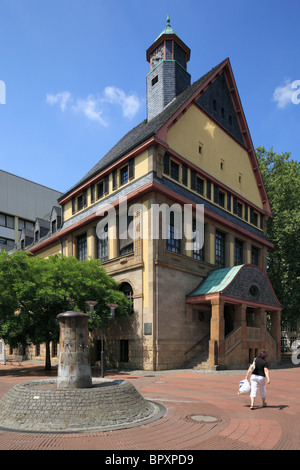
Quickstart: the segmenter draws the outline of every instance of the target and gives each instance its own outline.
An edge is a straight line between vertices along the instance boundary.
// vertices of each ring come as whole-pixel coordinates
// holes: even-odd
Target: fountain
[[[138,426],[159,419],[164,415],[166,410],[162,405],[144,398],[129,381],[123,380],[103,378],[92,378],[88,346],[88,315],[80,312],[65,312],[58,315],[58,319],[60,323],[60,349],[57,379],[51,379],[35,380],[17,384],[8,391],[0,401],[0,429],[23,432],[62,433],[112,430]]]

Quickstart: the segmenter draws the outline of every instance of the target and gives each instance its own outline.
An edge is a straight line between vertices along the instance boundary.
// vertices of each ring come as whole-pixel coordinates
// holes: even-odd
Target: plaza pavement
[[[156,421],[136,427],[111,431],[74,433],[67,434],[14,432],[0,429],[0,450],[101,450],[117,454],[122,451],[143,451],[170,452],[206,450],[242,450],[246,451],[261,450],[300,450],[300,366],[288,365],[271,369],[271,383],[267,387],[267,407],[261,409],[260,398],[256,399],[257,408],[252,411],[249,406],[249,397],[237,395],[239,381],[245,377],[246,371],[233,371],[203,372],[190,369],[154,372],[150,371],[106,372],[106,378],[117,378],[130,381],[145,398],[163,404],[166,409],[165,415]],[[44,371],[43,365],[26,361],[20,365],[14,364],[0,365],[0,400],[14,384],[26,381],[58,376],[56,368],[49,372]],[[92,368],[92,377],[100,377],[100,370]]]

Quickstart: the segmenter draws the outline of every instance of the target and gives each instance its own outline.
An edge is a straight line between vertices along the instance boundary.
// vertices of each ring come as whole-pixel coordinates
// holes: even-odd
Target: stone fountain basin
[[[130,382],[122,380],[107,379],[92,379],[92,386],[87,388],[57,389],[57,379],[46,379],[21,383],[16,385],[9,390],[0,401],[0,428],[11,431],[34,432],[50,432],[59,433],[71,432],[102,431],[126,428],[137,426],[151,422],[164,416],[166,410],[162,405],[145,399]]]

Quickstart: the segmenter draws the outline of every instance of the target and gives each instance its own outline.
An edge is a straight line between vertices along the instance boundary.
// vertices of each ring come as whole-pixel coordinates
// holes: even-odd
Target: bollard
[[[79,312],[68,311],[57,315],[60,323],[60,345],[57,384],[57,389],[64,389],[85,388],[92,387],[92,380],[88,344],[88,323],[89,315]]]

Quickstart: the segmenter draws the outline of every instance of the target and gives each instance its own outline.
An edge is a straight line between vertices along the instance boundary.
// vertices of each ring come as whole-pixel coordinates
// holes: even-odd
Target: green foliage
[[[260,168],[274,217],[268,221],[267,234],[268,238],[274,245],[274,249],[269,250],[268,259],[268,274],[275,291],[283,308],[283,320],[287,319],[293,320],[299,317],[300,295],[300,181],[300,166],[298,162],[290,158],[290,153],[278,154],[274,152],[272,147],[268,152],[264,147],[257,147],[256,152]]]
[[[106,316],[110,313],[106,303],[117,303],[116,316],[128,316],[130,309],[130,303],[123,293],[118,290],[118,285],[105,271],[101,266],[99,259],[79,262],[75,257],[51,256],[47,259],[40,257],[34,257],[26,252],[18,252],[8,255],[4,250],[0,254],[0,336],[14,348],[18,345],[31,343],[35,344],[42,343],[58,342],[59,336],[59,323],[57,319],[57,315],[69,310],[88,311],[85,302],[89,300],[97,301],[93,317],[89,322],[90,329],[99,327],[101,314]]]

